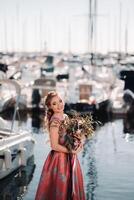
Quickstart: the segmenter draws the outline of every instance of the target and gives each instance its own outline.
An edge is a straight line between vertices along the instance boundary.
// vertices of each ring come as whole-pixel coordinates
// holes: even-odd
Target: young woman
[[[45,105],[46,105],[48,109],[47,114],[47,122],[50,139],[50,143],[52,149],[47,158],[44,164],[40,180],[36,194],[35,200],[85,200],[85,197],[83,183],[83,179],[81,170],[79,162],[77,158],[77,153],[82,149],[81,145],[76,151],[69,152],[67,148],[64,145],[64,138],[66,133],[64,127],[59,125],[63,122],[67,116],[67,115],[64,114],[64,105],[63,101],[59,95],[55,92],[51,91],[53,92],[49,92],[46,98]]]

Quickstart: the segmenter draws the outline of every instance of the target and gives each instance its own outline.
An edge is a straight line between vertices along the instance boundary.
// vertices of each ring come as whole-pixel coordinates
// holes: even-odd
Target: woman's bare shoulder
[[[60,118],[55,115],[54,114],[51,118],[50,123],[49,121],[50,127],[59,127],[60,125]]]

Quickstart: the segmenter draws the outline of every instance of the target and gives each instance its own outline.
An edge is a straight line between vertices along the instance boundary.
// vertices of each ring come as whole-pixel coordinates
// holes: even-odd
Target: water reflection
[[[125,119],[117,120],[106,123],[98,129],[97,128],[96,135],[91,139],[86,141],[80,160],[82,163],[82,167],[83,171],[86,195],[86,200],[120,200],[118,199],[127,200],[133,200],[134,193],[133,190],[134,181],[133,177],[134,155],[133,157],[134,151],[132,139],[134,142],[134,136],[133,132],[124,132],[124,128],[128,128],[128,124],[132,122],[127,118]],[[43,163],[50,149],[46,142],[44,147],[45,136],[43,135],[44,131],[42,127],[42,117],[37,111],[33,110],[34,112],[27,115],[27,119],[26,123],[24,122],[21,126],[29,129],[35,129],[38,131],[31,131],[34,133],[40,133],[38,134],[33,134],[36,140],[35,151],[35,158],[37,166],[34,174],[34,178],[32,179],[33,173],[35,166],[31,167],[31,171],[28,176],[23,172],[18,173],[10,178],[5,182],[0,183],[0,200],[4,199],[8,199],[13,200],[20,199],[33,200],[35,195],[35,189],[37,186]],[[129,124],[132,127],[133,124]],[[28,185],[30,183],[30,188]],[[26,190],[27,194],[25,196]]]
[[[25,111],[21,111],[21,112],[17,110],[16,116],[16,120],[18,121],[25,122],[27,121],[27,112]],[[11,109],[11,111],[0,113],[0,115],[4,120],[11,121],[13,119],[13,115],[14,113]]]
[[[3,200],[18,200],[23,199],[23,197],[27,191],[28,190],[28,186],[31,181],[32,180],[35,168],[34,160],[34,156],[33,156],[28,160],[27,165],[27,166],[20,169],[18,171],[13,173],[6,178],[0,181],[0,199]]]
[[[126,133],[124,136],[124,137],[127,143],[128,142],[134,141],[134,134]]]
[[[31,126],[34,132],[34,133],[38,133],[40,128],[42,127],[42,125],[44,114],[40,112],[42,111],[40,109],[37,105],[35,108],[32,108],[32,112],[31,117],[32,121],[31,122]]]
[[[132,141],[134,141],[134,110],[131,110],[130,112],[130,109],[126,116],[123,120],[123,127],[124,137],[127,142]]]
[[[125,133],[129,133],[134,134],[134,115],[133,117],[129,118],[131,117],[125,117],[123,120],[123,127],[124,125],[123,132]]]
[[[85,170],[84,168],[85,183],[86,195],[86,200],[94,200],[96,199],[95,192],[94,192],[97,185],[97,170],[96,166],[95,149],[95,139],[96,141],[95,137],[90,140],[87,140],[85,144],[82,156],[83,158]]]

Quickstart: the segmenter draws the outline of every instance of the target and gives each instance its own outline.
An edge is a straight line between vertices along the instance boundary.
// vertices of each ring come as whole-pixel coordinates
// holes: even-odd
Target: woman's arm
[[[55,126],[51,126],[53,127],[50,127],[49,131],[50,135],[50,140],[51,148],[54,150],[59,152],[70,153],[67,148],[62,145],[59,144],[59,132],[58,134],[59,128]]]

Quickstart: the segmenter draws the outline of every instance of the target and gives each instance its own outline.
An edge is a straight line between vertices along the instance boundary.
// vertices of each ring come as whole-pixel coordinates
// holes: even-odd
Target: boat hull
[[[27,160],[33,155],[34,141],[34,139],[32,138],[30,133],[17,134],[9,133],[8,134],[3,132],[4,133],[0,133],[1,138],[0,139],[0,179],[2,179],[17,169],[22,166],[24,166],[27,164]]]

